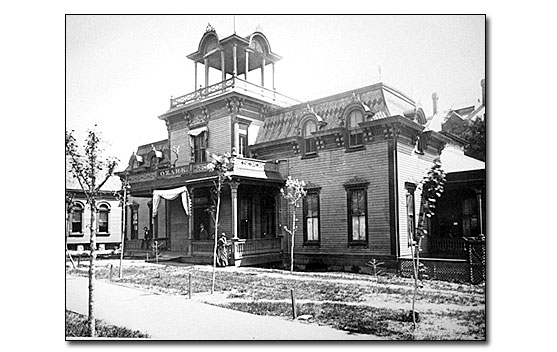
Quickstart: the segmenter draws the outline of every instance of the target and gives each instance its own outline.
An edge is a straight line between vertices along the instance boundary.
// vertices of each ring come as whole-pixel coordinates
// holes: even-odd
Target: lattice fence
[[[425,258],[420,260],[425,270],[421,272],[427,274],[428,279],[462,282],[470,282],[470,266],[467,260],[434,259]],[[413,277],[413,270],[412,259],[399,259],[399,274],[405,277]]]
[[[469,247],[470,278],[473,284],[477,284],[485,281],[486,277],[486,251],[484,243],[479,243],[475,244],[470,244]]]

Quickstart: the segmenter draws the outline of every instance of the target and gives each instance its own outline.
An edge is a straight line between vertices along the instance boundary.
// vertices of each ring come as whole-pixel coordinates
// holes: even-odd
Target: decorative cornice
[[[344,187],[347,188],[362,186],[366,186],[369,185],[370,182],[367,180],[363,178],[357,177],[359,176],[354,176],[354,177],[343,184]]]

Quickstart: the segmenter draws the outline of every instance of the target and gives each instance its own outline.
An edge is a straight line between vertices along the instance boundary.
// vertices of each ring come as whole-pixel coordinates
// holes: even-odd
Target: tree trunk
[[[96,337],[96,331],[94,311],[94,292],[95,270],[96,248],[96,223],[95,218],[96,212],[96,208],[94,200],[91,200],[90,209],[91,213],[90,220],[90,256],[89,279],[89,291],[88,314],[88,320],[90,331],[90,337]]]
[[[69,214],[67,211],[66,216],[66,221],[65,245],[65,249],[66,253],[69,258],[72,265],[73,269],[76,269],[76,266],[74,261],[68,249],[67,242],[69,234]]]
[[[122,217],[121,236],[120,257],[119,274],[119,278],[122,279],[123,275],[123,263],[124,247],[126,224],[126,213],[127,195],[127,191],[126,186],[124,186],[124,192],[122,203]]]
[[[217,198],[217,206],[215,218],[215,229],[214,238],[213,259],[213,266],[212,279],[211,294],[215,293],[214,292],[216,275],[216,261],[217,249],[218,231],[218,227],[220,207],[221,194],[220,193],[220,186],[218,191]]]
[[[296,221],[296,214],[295,216],[296,210],[296,206],[294,206],[292,222],[293,222],[291,234],[291,264],[290,269],[291,273],[293,273],[294,255],[294,240]]]

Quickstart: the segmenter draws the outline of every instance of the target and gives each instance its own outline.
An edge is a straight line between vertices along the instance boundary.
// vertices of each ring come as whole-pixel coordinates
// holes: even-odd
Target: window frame
[[[192,136],[193,140],[193,145],[194,163],[202,163],[207,162],[207,157],[206,152],[207,146],[206,135],[207,131],[202,132],[196,136]]]
[[[303,217],[302,215],[303,222],[303,241],[304,245],[315,245],[319,246],[321,241],[321,227],[320,214],[321,216],[320,207],[320,189],[311,189],[307,191],[306,195],[303,199]],[[307,223],[309,206],[308,201],[309,196],[316,196],[316,207],[317,217],[311,217],[312,219],[315,218],[317,219],[317,239],[309,239],[308,232],[308,228]]]
[[[79,202],[74,202],[72,206],[71,212],[70,215],[70,227],[69,236],[82,236],[84,235],[83,228],[83,217],[85,208],[83,204]],[[74,213],[75,208],[80,208],[80,212],[79,231],[74,231]]]
[[[351,185],[346,187],[347,196],[347,200],[348,240],[348,246],[368,246],[369,234],[369,225],[368,196],[367,192],[368,188],[367,185]],[[352,200],[354,193],[362,191],[364,196],[363,202],[364,200],[364,218],[365,220],[364,239],[353,239],[353,227]]]
[[[109,225],[110,221],[110,205],[106,203],[103,203],[98,206],[97,215],[97,234],[102,235],[109,235],[110,231]],[[106,228],[101,229],[101,215],[102,213],[106,213]]]
[[[347,132],[346,144],[348,149],[350,150],[363,148],[365,144],[364,137],[364,133],[359,125],[353,126],[351,120],[352,115],[357,112],[361,114],[361,119],[360,123],[365,121],[365,112],[361,108],[356,106],[348,109],[345,117]],[[354,137],[356,139],[356,143],[352,143]],[[356,124],[360,124],[357,121]]]
[[[139,239],[139,205],[132,204],[130,207],[131,208],[130,219],[130,240],[134,240]],[[136,215],[136,222],[134,225],[134,215]]]
[[[317,156],[317,142],[315,136],[312,135],[312,132],[318,132],[318,121],[311,114],[310,117],[306,117],[302,124],[301,134],[303,139],[303,157],[313,157]],[[314,128],[314,131],[306,131],[308,124],[312,124]]]
[[[416,220],[415,197],[416,184],[410,183],[405,183],[406,195],[406,208],[407,226],[408,246],[410,247],[412,243],[416,237],[417,226]]]

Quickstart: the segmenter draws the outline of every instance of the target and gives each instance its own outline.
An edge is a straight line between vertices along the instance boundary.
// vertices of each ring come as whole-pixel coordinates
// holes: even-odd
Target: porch
[[[276,237],[274,238],[240,239],[229,240],[228,243],[229,266],[245,266],[276,262],[280,262],[282,258],[281,238]],[[214,240],[194,240],[192,243],[191,257],[182,257],[181,262],[192,262],[202,264],[211,264],[213,259]]]

